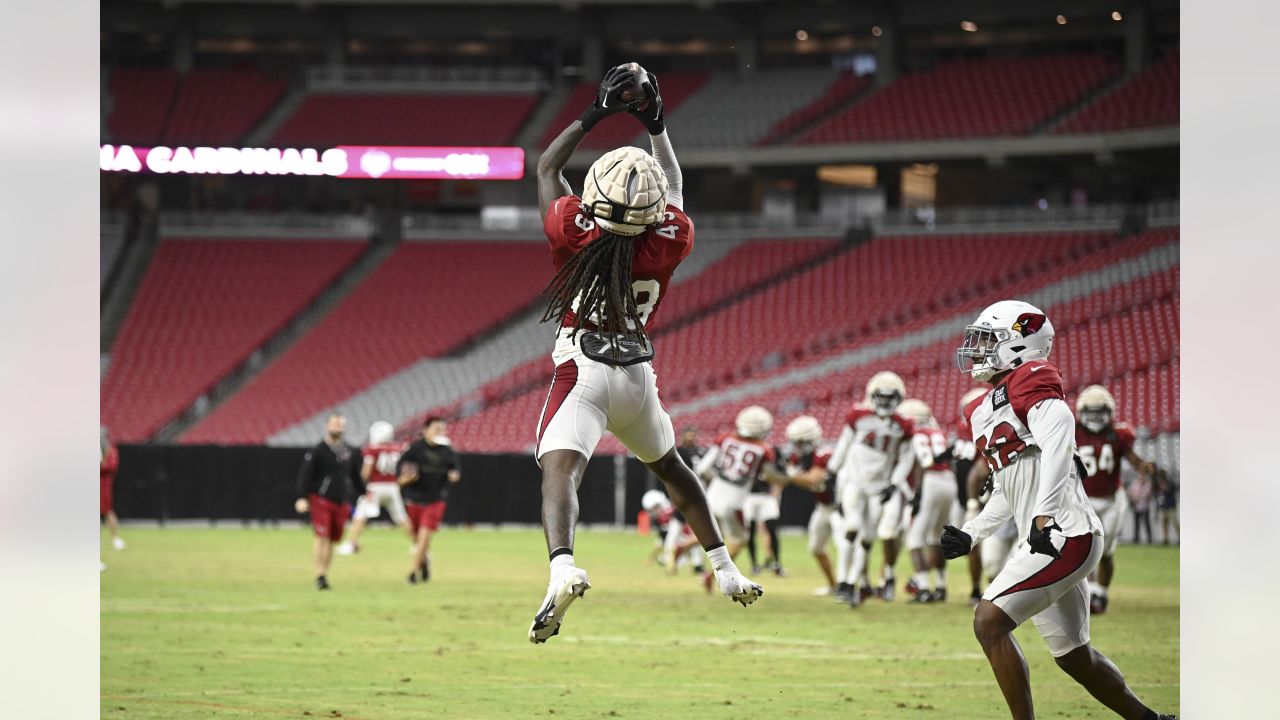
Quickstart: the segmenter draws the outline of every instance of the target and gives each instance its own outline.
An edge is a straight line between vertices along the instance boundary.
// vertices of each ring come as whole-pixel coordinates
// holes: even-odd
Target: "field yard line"
[[[734,680],[721,683],[695,682],[541,683],[510,683],[506,682],[451,684],[448,690],[519,690],[644,688],[661,689],[665,688],[710,689],[735,686]],[[103,699],[162,702],[169,698],[331,693],[355,693],[377,691],[379,686],[367,685],[351,686],[292,686],[248,690],[239,688],[165,693],[161,696],[146,696],[103,694]],[[814,682],[752,682],[753,686],[781,689],[823,688],[827,689],[896,687],[901,688],[975,687],[995,686],[993,679],[947,681],[903,680],[881,679],[872,681]],[[1180,687],[1180,682],[1131,683],[1131,688],[1151,688]],[[211,702],[185,701],[175,699],[171,702],[217,705]],[[359,719],[346,715],[353,720]]]
[[[101,697],[105,700],[110,699],[118,701],[138,701],[162,704],[169,704],[190,705],[214,708],[221,710],[255,714],[264,713],[293,717],[297,717],[297,710],[292,708],[267,708],[238,706],[206,701],[185,700],[131,695],[112,695],[108,694]],[[371,720],[371,719],[344,713],[340,715],[316,714],[314,716],[319,718],[332,717],[341,717],[347,720]]]

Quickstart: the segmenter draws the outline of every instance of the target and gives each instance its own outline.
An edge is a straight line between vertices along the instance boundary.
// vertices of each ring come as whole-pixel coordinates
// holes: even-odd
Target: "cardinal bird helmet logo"
[[[1012,329],[1023,337],[1034,334],[1042,328],[1046,319],[1045,315],[1033,313],[1022,313],[1011,326]]]

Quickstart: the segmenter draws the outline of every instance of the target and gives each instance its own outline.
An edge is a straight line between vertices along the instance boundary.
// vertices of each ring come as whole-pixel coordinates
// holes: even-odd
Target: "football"
[[[644,109],[648,104],[650,99],[647,91],[644,82],[647,77],[647,73],[642,66],[635,62],[630,62],[628,68],[634,79],[633,84],[628,88],[622,91],[621,96],[622,100],[627,104],[640,100],[639,108]]]

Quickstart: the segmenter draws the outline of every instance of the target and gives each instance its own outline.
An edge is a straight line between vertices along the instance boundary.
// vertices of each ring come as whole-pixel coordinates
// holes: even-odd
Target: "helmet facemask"
[[[1010,331],[975,325],[966,326],[964,341],[961,347],[956,350],[957,366],[961,371],[969,373],[977,380],[986,382],[1003,369],[996,349],[1002,342],[1008,340],[1011,335]]]
[[[1081,423],[1090,431],[1094,433],[1100,433],[1112,425],[1113,417],[1111,409],[1104,405],[1098,405],[1094,406],[1086,406],[1079,411]]]
[[[871,402],[877,416],[882,417],[887,417],[892,414],[903,399],[902,395],[898,391],[874,390],[870,397]]]

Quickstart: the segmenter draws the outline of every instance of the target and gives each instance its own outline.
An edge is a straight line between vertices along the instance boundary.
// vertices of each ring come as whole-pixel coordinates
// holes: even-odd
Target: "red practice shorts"
[[[335,542],[341,540],[347,519],[351,513],[351,506],[346,503],[338,503],[318,495],[313,494],[309,497],[311,520],[314,532],[318,537],[325,537]]]
[[[441,523],[446,507],[446,501],[441,500],[426,504],[406,503],[406,508],[413,531],[415,535],[422,526],[433,532],[437,531]]]
[[[114,478],[110,477],[100,477],[100,516],[104,516],[113,511],[113,490]]]

